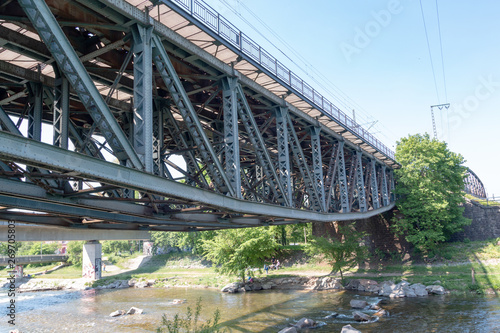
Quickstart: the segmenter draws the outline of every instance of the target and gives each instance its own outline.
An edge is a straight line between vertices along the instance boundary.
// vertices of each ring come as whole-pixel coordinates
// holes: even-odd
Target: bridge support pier
[[[16,265],[14,270],[14,274],[15,278],[22,278],[24,274],[23,265]]]
[[[82,275],[82,277],[87,278],[94,280],[99,280],[101,277],[101,261],[102,245],[96,240],[91,240],[84,244],[83,249]]]

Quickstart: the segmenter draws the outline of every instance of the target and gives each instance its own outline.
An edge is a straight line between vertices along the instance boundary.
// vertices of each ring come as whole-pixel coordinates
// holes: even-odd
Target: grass
[[[480,199],[469,194],[465,194],[465,197],[472,201],[474,201],[484,206],[500,206],[500,202],[498,201],[492,201],[488,200]],[[497,199],[496,199],[494,200],[499,200]]]

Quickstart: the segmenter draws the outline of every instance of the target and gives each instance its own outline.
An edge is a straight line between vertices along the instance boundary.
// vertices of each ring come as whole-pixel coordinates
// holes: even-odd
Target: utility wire
[[[436,10],[438,27],[439,39],[441,56],[442,70],[443,79],[445,95],[445,101],[447,101],[448,100],[447,95],[447,88],[445,72],[444,60],[443,51],[442,39],[441,35],[440,22],[439,11],[438,2],[437,0],[435,1],[436,5]]]
[[[299,69],[309,77],[319,86],[332,97],[341,105],[342,105],[348,113],[351,109],[356,109],[357,115],[361,114],[367,117],[365,122],[373,122],[373,117],[357,103],[353,100],[332,82],[320,71],[315,68],[297,51],[274,31],[257,15],[247,6],[239,0],[237,0],[238,4],[246,10],[252,16],[280,42],[300,60],[305,64],[306,68],[310,69],[324,81],[330,87],[326,87],[307,71],[306,71],[293,59],[284,52],[271,41],[258,29],[236,10],[225,0],[219,0],[223,5],[239,17],[250,27],[281,53]],[[337,92],[335,94],[329,89],[332,88]]]
[[[422,17],[425,33],[427,44],[429,54],[431,65],[431,67],[433,75],[434,83],[439,104],[441,103],[440,100],[437,84],[435,72],[433,63],[430,45],[428,35],[425,19],[422,2],[422,0],[420,0],[420,5]]]

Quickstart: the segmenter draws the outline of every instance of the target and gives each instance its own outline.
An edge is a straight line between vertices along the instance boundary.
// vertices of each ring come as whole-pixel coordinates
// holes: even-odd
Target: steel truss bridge
[[[194,0],[151,1],[131,0],[4,0],[0,5],[0,219],[74,228],[185,231],[286,224],[312,221],[325,222],[366,218],[391,209],[394,205],[393,152],[248,37],[202,1]]]

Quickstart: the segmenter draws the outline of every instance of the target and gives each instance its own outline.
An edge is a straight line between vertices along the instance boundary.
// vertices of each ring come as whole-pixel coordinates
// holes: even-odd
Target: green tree
[[[464,209],[462,205],[465,201],[463,191],[466,169],[463,165],[464,159],[461,155],[450,151],[446,143],[430,138],[428,134],[423,135],[417,134],[402,139],[397,143],[396,152],[396,160],[402,167],[395,170],[395,174],[397,182],[396,193],[398,195],[397,206],[403,217],[395,218],[393,228],[397,235],[405,235],[407,241],[415,245],[415,247],[424,253],[434,250],[438,244],[447,240],[454,233],[463,229],[471,221],[462,216]]]
[[[190,249],[193,254],[198,254],[203,252],[202,245],[203,240],[212,239],[215,235],[215,231],[184,232],[167,232],[159,231],[157,232],[150,232],[151,236],[151,240],[153,241],[155,249],[161,248],[165,249],[169,247],[176,248],[180,250],[185,249]]]
[[[326,260],[332,267],[332,273],[339,272],[343,282],[343,272],[348,269],[352,268],[366,259],[368,255],[367,248],[362,244],[362,240],[366,235],[366,233],[357,231],[350,225],[338,225],[337,234],[338,238],[333,238],[329,239],[322,237],[314,237],[310,240],[305,249],[306,253],[312,256],[319,254],[323,254]]]
[[[68,262],[69,262],[74,265],[82,265],[83,257],[83,246],[85,243],[85,241],[70,241],[72,242],[68,242],[67,246]]]
[[[203,244],[204,256],[214,264],[216,271],[223,274],[239,276],[245,282],[245,270],[250,267],[259,267],[263,266],[263,261],[273,255],[278,247],[273,230],[268,227],[260,227],[258,228],[249,228],[222,230],[218,231],[214,238],[203,240]]]
[[[116,241],[103,241],[102,244],[102,251],[107,254],[113,254],[114,252],[115,256],[118,252],[126,252],[128,253],[131,247],[131,246],[128,241],[118,241],[114,240]]]

